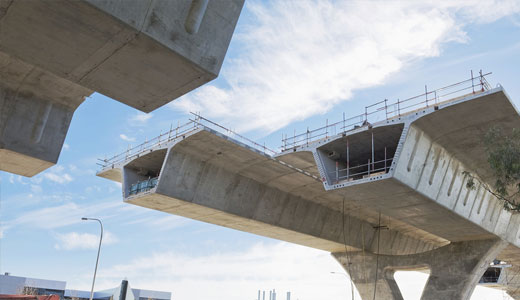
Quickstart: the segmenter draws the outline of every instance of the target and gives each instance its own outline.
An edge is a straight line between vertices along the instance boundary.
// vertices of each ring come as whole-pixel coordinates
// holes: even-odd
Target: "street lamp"
[[[89,218],[84,217],[80,218],[84,221],[89,220],[91,220],[99,222],[101,228],[101,232],[98,250],[95,268],[93,279],[90,296],[90,300],[94,299],[93,298],[94,287],[97,270],[99,259],[100,251],[103,235],[103,225],[101,221],[101,220],[94,218]]]

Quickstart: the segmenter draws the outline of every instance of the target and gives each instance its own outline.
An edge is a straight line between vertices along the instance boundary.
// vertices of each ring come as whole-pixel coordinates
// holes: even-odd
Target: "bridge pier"
[[[382,300],[402,300],[403,298],[394,278],[394,272],[401,270],[429,270],[430,274],[420,300],[448,299],[455,300],[465,300],[470,298],[474,289],[482,275],[499,253],[506,247],[507,243],[498,239],[455,242],[436,249],[421,253],[409,255],[377,255],[367,252],[332,253],[333,255],[349,274],[361,296],[365,300],[374,299],[374,287],[375,289],[375,299]]]
[[[65,139],[73,114],[76,109],[92,91],[37,67],[25,63],[18,59],[0,52],[0,170],[30,177],[54,165],[57,161]]]

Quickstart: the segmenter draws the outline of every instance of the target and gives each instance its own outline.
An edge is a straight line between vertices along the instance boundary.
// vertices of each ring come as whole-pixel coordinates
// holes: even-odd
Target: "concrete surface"
[[[373,299],[375,288],[375,299],[396,300],[403,300],[401,292],[394,278],[394,272],[401,270],[428,270],[430,274],[420,300],[437,300],[441,299],[460,300],[469,300],[474,289],[485,270],[502,249],[506,247],[507,243],[499,239],[491,240],[484,240],[461,242],[457,242],[426,252],[410,255],[391,256],[387,255],[376,255],[369,253],[355,252],[347,253],[334,253],[333,255],[350,275],[363,300]]]
[[[0,51],[18,58],[29,64],[40,67],[60,77],[105,95],[143,111],[149,112],[217,77],[243,5],[244,0],[220,1],[210,1],[203,13],[200,29],[193,33],[188,33],[185,27],[186,19],[190,17],[190,7],[200,1],[158,1],[146,0],[110,1],[94,0],[72,1],[59,0],[51,1],[4,1],[2,2],[3,12],[0,16]]]
[[[25,176],[32,176],[55,164],[58,159],[72,117],[75,110],[92,91],[57,76],[44,70],[25,63],[13,57],[0,52],[0,169],[9,172]]]
[[[480,144],[482,135],[493,125],[499,124],[506,130],[520,127],[520,117],[502,87],[491,90],[462,97],[392,119],[316,141],[271,157],[210,129],[203,128],[163,147],[168,153],[147,158],[147,154],[118,165],[108,166],[97,174],[117,181],[122,174],[123,191],[126,202],[232,228],[334,252],[362,252],[368,255],[376,253],[384,255],[418,255],[448,245],[472,245],[480,240],[497,240],[506,242],[509,246],[493,252],[489,259],[499,259],[520,266],[520,216],[504,210],[500,202],[480,186],[473,190],[467,190],[463,170],[472,171],[484,184],[489,178],[490,169],[483,162],[485,155]],[[371,156],[371,143],[366,141],[374,132],[376,158],[386,146],[393,157],[386,171],[339,181],[329,175],[338,164],[343,164],[347,141],[357,141],[350,154],[361,163]],[[145,193],[134,195],[128,195],[129,186],[148,176],[160,173],[157,187]],[[379,221],[381,213],[381,226],[389,229],[381,231],[380,248],[377,252],[377,232],[375,228]],[[472,290],[474,279],[470,279],[467,290]],[[297,169],[310,173],[305,175]]]
[[[321,187],[321,183],[315,179],[295,171],[261,154],[244,148],[223,137],[204,130],[201,130],[183,140],[168,150],[167,156],[155,155],[159,150],[152,152],[130,162],[123,167],[123,191],[127,202],[211,223],[288,241],[333,252],[345,250],[341,212],[315,202],[311,201],[298,190],[298,185]],[[377,237],[371,223],[365,222],[348,214],[345,219],[345,236],[350,249],[375,248]],[[411,236],[390,229],[382,235],[382,239],[395,240],[394,245],[389,244],[380,250],[385,253],[411,253],[434,248],[434,243],[420,241]],[[159,183],[156,188],[144,194],[128,195],[130,185],[139,180],[143,180],[160,171]]]
[[[57,160],[74,111],[84,99],[95,91],[145,112],[149,112],[177,98],[217,77],[245,0],[214,1],[196,0],[169,1],[165,0],[92,0],[70,1],[64,0],[44,1],[0,0],[0,170],[31,177],[55,164]]]

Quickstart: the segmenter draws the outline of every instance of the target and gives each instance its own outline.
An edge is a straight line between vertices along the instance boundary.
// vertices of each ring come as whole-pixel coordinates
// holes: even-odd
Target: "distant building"
[[[258,295],[257,300],[267,300],[266,298],[266,293],[264,289],[264,291],[258,290]],[[273,290],[269,290],[269,298],[268,300],[276,300],[277,293],[276,292],[274,288]],[[290,300],[291,296],[291,292],[289,290],[287,293],[286,300]]]
[[[64,299],[66,283],[65,281],[60,281],[40,279],[13,276],[7,275],[0,275],[0,294],[9,295],[56,295],[60,296],[60,299]]]
[[[66,281],[60,281],[41,279],[12,276],[7,274],[5,275],[0,275],[0,294],[7,295],[58,295],[61,300],[88,300],[90,297],[90,291],[70,289],[66,289]],[[98,300],[171,300],[171,293],[169,292],[129,288],[128,281],[123,280],[121,285],[111,289],[94,292],[93,299]]]
[[[58,300],[61,298],[57,295],[37,295],[39,296],[31,295],[6,295],[0,294],[0,300]]]

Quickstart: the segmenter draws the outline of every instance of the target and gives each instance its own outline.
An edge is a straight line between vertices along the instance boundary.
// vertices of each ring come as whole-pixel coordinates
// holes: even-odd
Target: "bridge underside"
[[[140,155],[122,164],[107,167],[97,175],[122,182],[124,198],[126,202],[223,226],[329,251],[342,258],[345,253],[361,253],[385,255],[396,270],[417,267],[406,265],[405,256],[421,255],[423,264],[434,265],[450,245],[483,245],[479,267],[470,262],[475,268],[470,278],[464,281],[465,290],[452,299],[467,299],[485,268],[479,269],[495,259],[511,263],[516,269],[520,251],[520,217],[504,210],[500,202],[480,186],[473,190],[466,189],[463,171],[471,171],[483,182],[490,179],[490,169],[480,161],[486,157],[479,144],[482,134],[491,126],[497,124],[508,130],[520,126],[520,118],[501,88],[421,110],[394,120],[378,123],[318,141],[273,157],[253,149],[208,128],[201,128],[166,145]],[[370,172],[378,167],[372,165],[366,174],[342,177],[338,169],[344,162],[344,147],[348,145],[351,157],[358,157],[360,165],[366,155],[366,137],[373,137],[378,145],[372,147],[376,151],[384,149],[384,153],[392,158],[381,172]],[[464,152],[463,148],[471,146],[471,150]]]
[[[43,1],[1,0],[0,5],[0,170],[27,176],[33,176],[56,163],[74,111],[85,99],[95,91],[142,111],[149,112],[217,77],[243,5],[244,0],[220,1],[170,1],[138,0],[116,1],[84,0],[73,1],[63,0]]]

